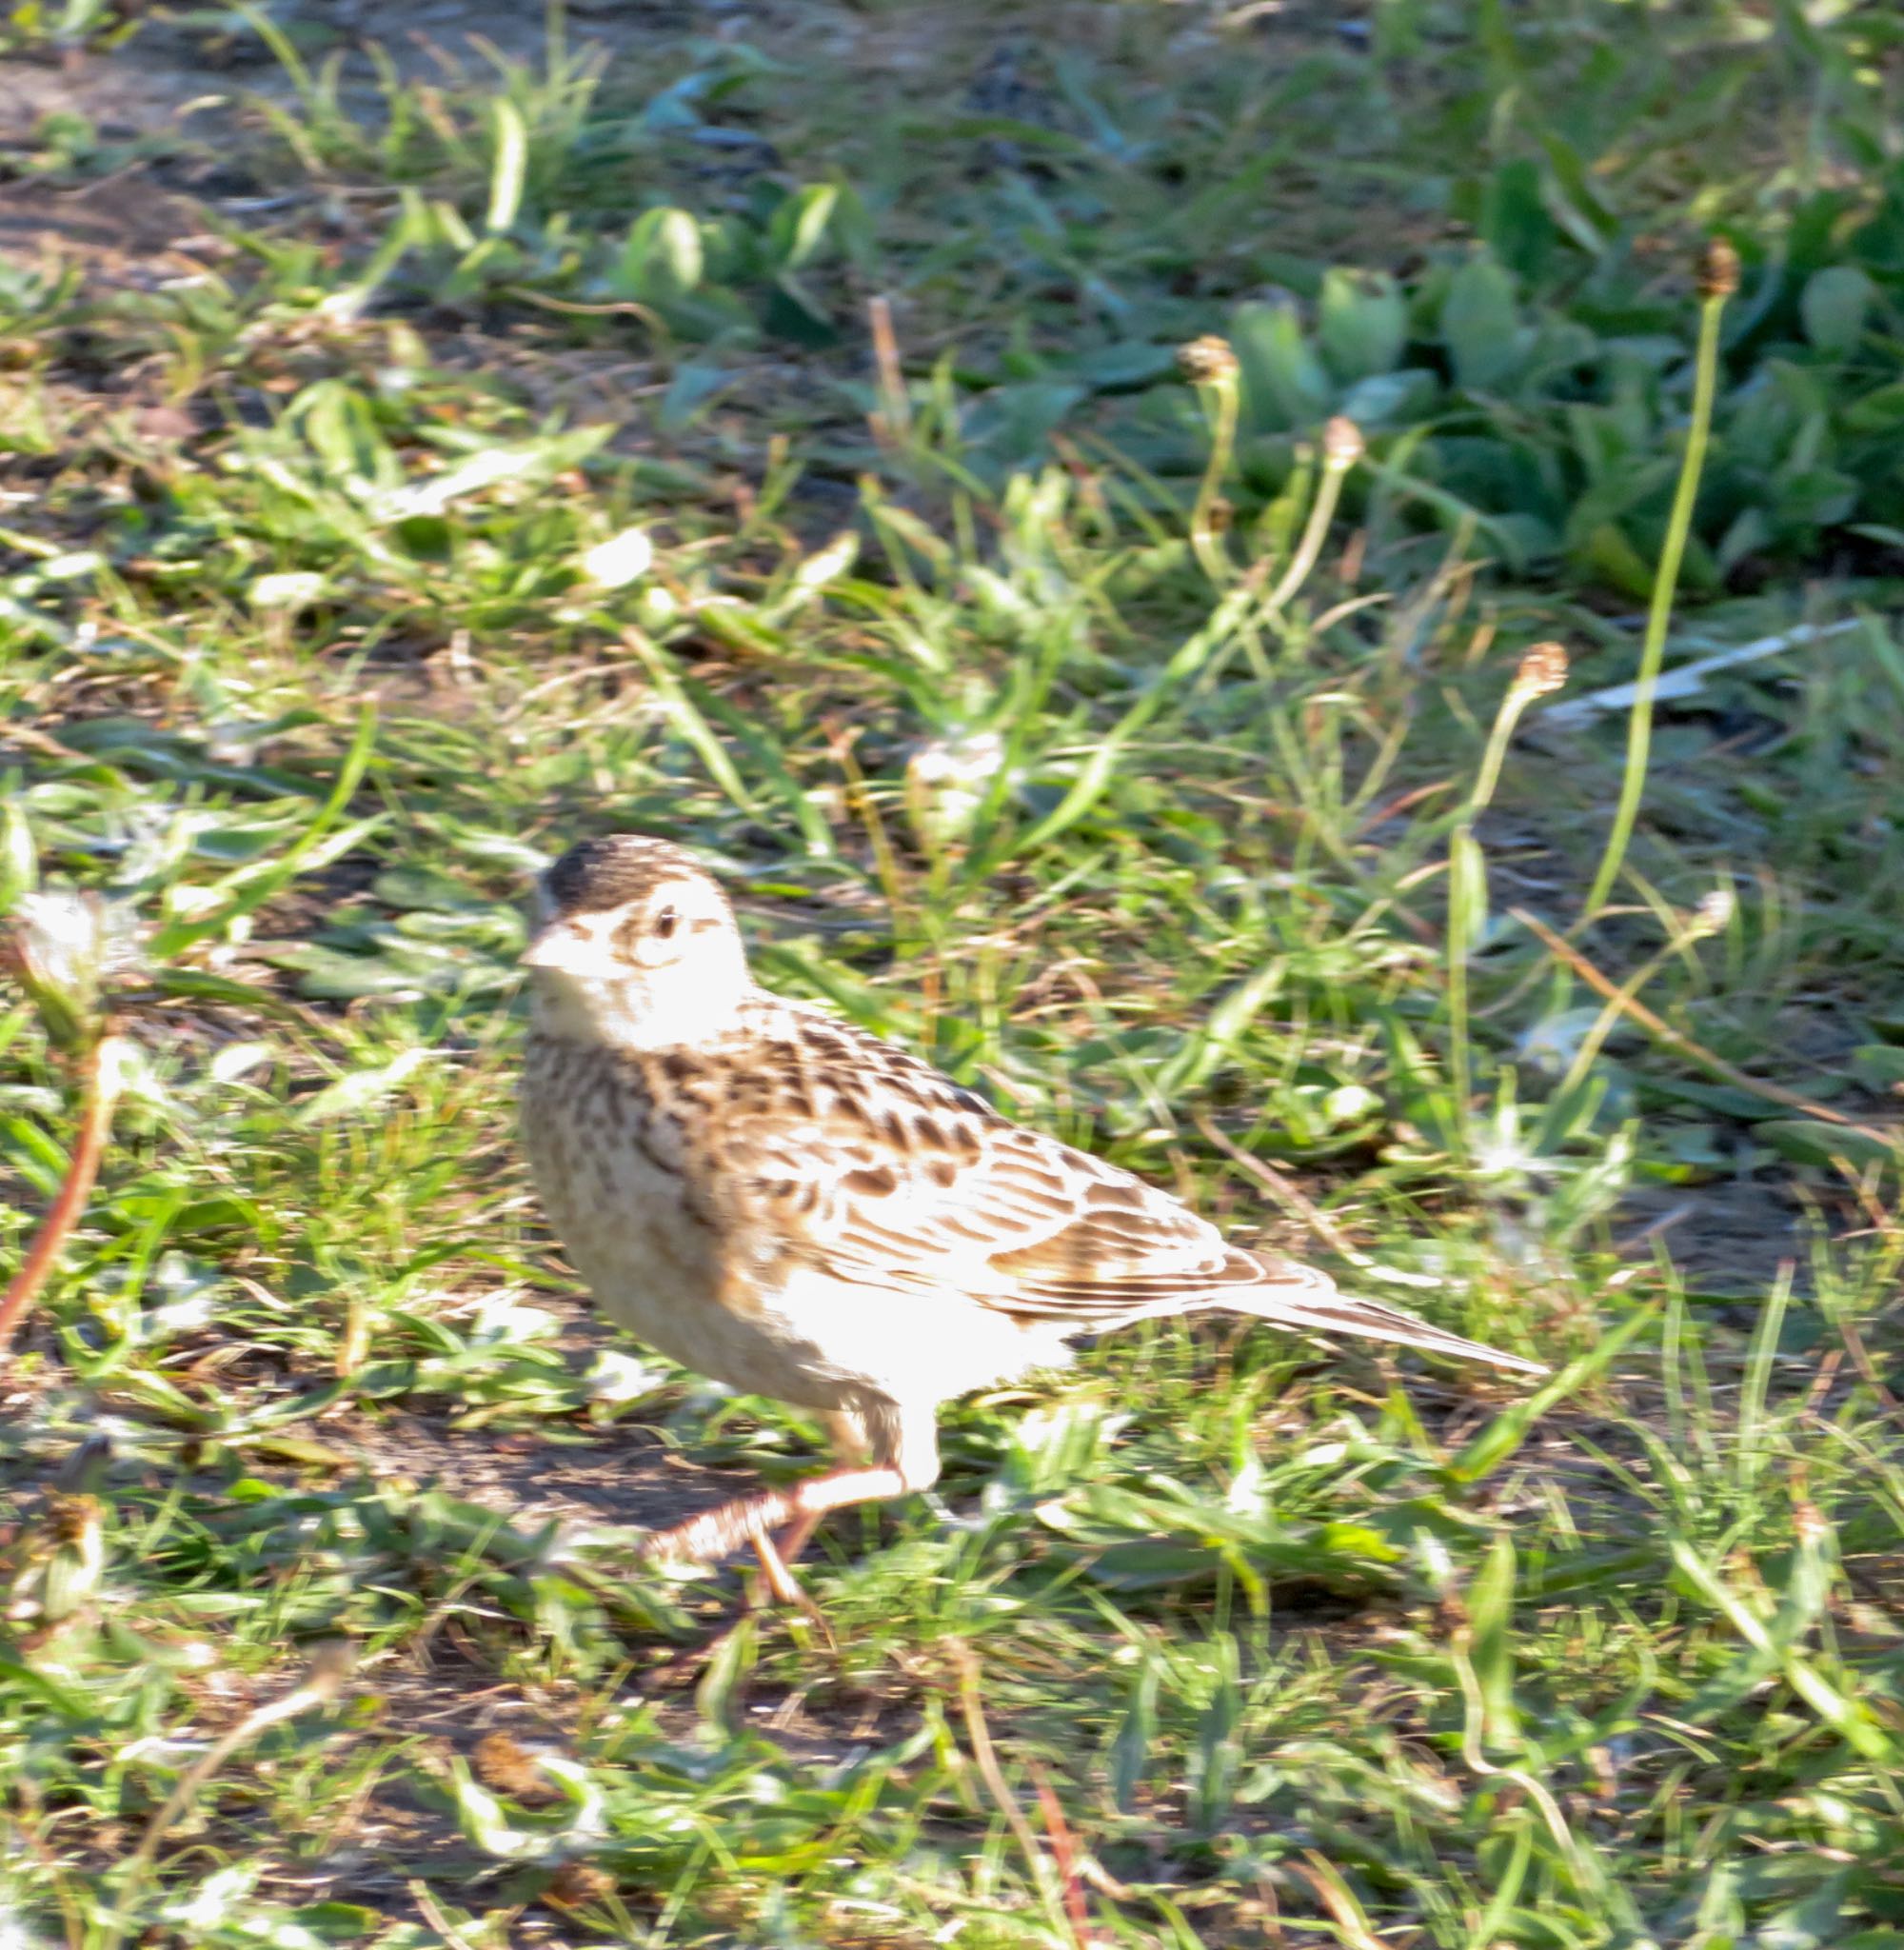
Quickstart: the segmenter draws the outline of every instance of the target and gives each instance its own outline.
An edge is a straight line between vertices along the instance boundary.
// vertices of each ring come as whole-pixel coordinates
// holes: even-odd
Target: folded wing
[[[982,1101],[898,1048],[824,1019],[801,1015],[795,1048],[775,1066],[778,1098],[729,1125],[724,1199],[728,1224],[774,1240],[843,1283],[903,1293],[952,1287],[1010,1316],[1088,1333],[1155,1315],[1222,1306],[1302,1330],[1378,1339],[1536,1373],[1538,1365],[1441,1331],[1399,1310],[1340,1294],[1325,1273],[1241,1251],[1167,1193],[1103,1161],[1002,1118]]]

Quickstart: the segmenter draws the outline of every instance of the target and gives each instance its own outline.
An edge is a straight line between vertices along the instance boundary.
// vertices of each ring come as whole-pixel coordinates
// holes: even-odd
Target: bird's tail
[[[1224,1307],[1298,1330],[1335,1335],[1351,1335],[1387,1342],[1513,1371],[1537,1375],[1549,1372],[1543,1365],[1445,1331],[1398,1308],[1340,1292],[1332,1279],[1316,1268],[1269,1262],[1264,1268],[1269,1277],[1261,1283],[1222,1290],[1220,1303]]]

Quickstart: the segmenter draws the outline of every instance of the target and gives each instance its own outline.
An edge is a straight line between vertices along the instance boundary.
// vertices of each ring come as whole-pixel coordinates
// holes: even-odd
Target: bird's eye
[[[653,925],[653,932],[657,938],[664,941],[670,939],[676,931],[679,918],[676,909],[670,906],[664,908],[656,916]]]

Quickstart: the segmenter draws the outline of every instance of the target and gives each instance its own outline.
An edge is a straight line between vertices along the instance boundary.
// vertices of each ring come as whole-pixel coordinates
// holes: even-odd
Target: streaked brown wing
[[[1275,1274],[1159,1188],[1041,1133],[1012,1124],[977,1098],[905,1053],[842,1025],[802,1015],[798,1057],[784,1051],[768,1072],[781,1078],[769,1099],[737,1110],[728,1123],[724,1148],[732,1167],[721,1194],[730,1223],[772,1238],[846,1283],[899,1291],[951,1288],[1021,1318],[1075,1322],[1081,1331],[1132,1318],[1192,1296],[1274,1284]]]
[[[1266,1271],[1258,1261],[1229,1244],[1216,1229],[1161,1190],[1099,1160],[1081,1155],[1033,1133],[1013,1134],[1052,1154],[1049,1166],[1068,1183],[1072,1208],[1041,1236],[992,1253],[989,1264],[1000,1283],[981,1296],[1002,1309],[1032,1317],[1075,1317],[1081,1325],[1125,1318],[1199,1295],[1263,1283]]]

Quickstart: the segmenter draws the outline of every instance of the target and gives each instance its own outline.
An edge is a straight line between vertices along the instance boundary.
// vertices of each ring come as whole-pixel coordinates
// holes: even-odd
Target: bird
[[[940,1475],[939,1411],[960,1396],[1064,1364],[1072,1339],[1147,1320],[1222,1308],[1303,1333],[1365,1337],[1528,1374],[1540,1364],[1445,1331],[1395,1307],[1343,1294],[1325,1271],[1246,1250],[1156,1184],[1021,1123],[900,1046],[756,982],[733,907],[718,881],[680,846],[640,833],[580,840],[536,880],[536,925],[523,956],[532,988],[520,1108],[525,1150],[545,1216],[602,1312],[682,1365],[725,1385],[817,1413],[831,1435],[835,1466],[789,1486],[741,1498],[644,1540],[648,1558],[713,1563],[751,1543],[777,1597],[799,1600],[786,1567],[828,1511],[929,1490]]]

